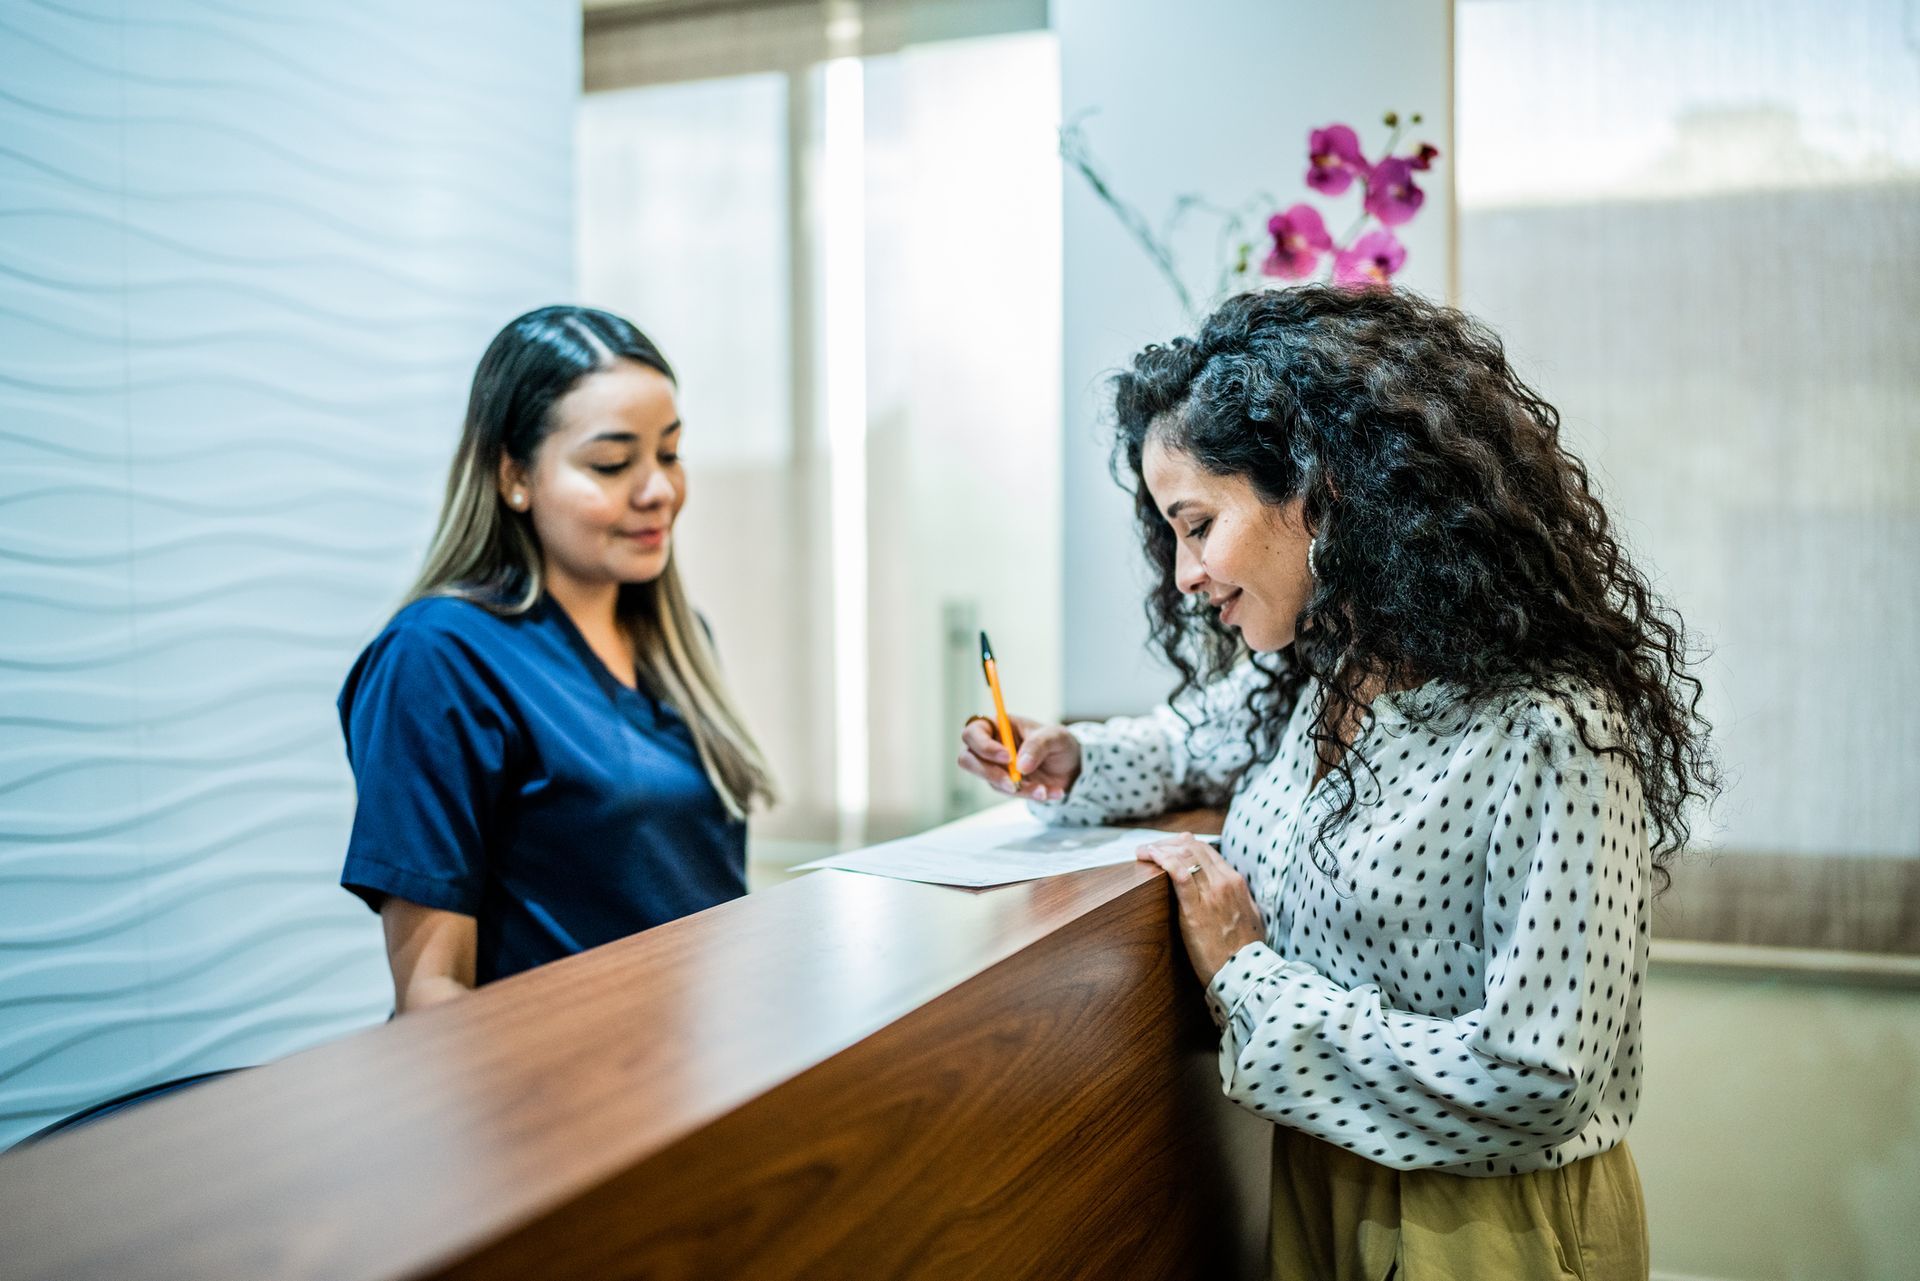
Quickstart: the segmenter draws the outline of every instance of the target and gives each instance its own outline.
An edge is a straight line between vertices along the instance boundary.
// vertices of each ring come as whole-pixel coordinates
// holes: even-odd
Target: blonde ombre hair
[[[508,507],[497,487],[503,457],[531,468],[535,452],[552,428],[552,409],[581,379],[622,359],[633,360],[674,379],[673,371],[654,345],[632,324],[607,312],[576,306],[550,306],[518,316],[494,338],[476,369],[462,436],[450,471],[443,508],[424,565],[407,601],[444,595],[468,600],[504,617],[527,612],[543,592],[542,551],[529,517]],[[633,641],[637,667],[659,696],[672,704],[688,724],[701,762],[730,816],[742,820],[754,803],[773,800],[771,772],[725,687],[706,628],[687,598],[673,558],[652,581],[623,585],[617,609]]]

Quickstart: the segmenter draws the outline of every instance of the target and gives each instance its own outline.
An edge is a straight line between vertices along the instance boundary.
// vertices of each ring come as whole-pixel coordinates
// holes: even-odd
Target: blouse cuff
[[[1256,941],[1243,945],[1220,969],[1206,989],[1208,1007],[1216,1025],[1224,1030],[1241,1011],[1250,996],[1258,990],[1262,982],[1288,965],[1266,942]]]
[[[1052,825],[1094,826],[1105,824],[1113,815],[1117,805],[1105,778],[1117,749],[1112,741],[1112,730],[1101,722],[1085,722],[1065,727],[1080,745],[1082,758],[1080,772],[1063,798],[1049,802],[1027,801],[1029,812],[1036,819]]]
[[[1173,764],[1165,733],[1152,718],[1119,716],[1113,720],[1091,720],[1068,726],[1068,732],[1081,746],[1081,771],[1061,801],[1027,802],[1031,814],[1043,822],[1087,828],[1122,818],[1142,818],[1171,809],[1167,779]]]

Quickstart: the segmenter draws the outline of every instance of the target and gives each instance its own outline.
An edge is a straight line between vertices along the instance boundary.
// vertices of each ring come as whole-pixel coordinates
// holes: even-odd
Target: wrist
[[[1212,967],[1212,972],[1203,976],[1204,983],[1210,988],[1215,981],[1248,947],[1265,942],[1264,936],[1256,932],[1249,932],[1236,940],[1230,940],[1223,945],[1225,949],[1218,959],[1218,963]]]

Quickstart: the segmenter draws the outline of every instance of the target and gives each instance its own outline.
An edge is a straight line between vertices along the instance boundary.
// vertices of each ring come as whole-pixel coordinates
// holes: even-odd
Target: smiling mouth
[[[1225,624],[1231,624],[1230,616],[1234,606],[1241,597],[1241,591],[1237,590],[1227,596],[1222,598],[1214,603],[1218,613],[1219,621]]]
[[[656,546],[665,542],[668,532],[666,526],[656,529],[633,531],[621,531],[620,536],[629,540],[650,546]]]

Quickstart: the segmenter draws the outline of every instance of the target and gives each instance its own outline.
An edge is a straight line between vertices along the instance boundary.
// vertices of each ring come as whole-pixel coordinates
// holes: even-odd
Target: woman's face
[[[588,589],[651,581],[663,573],[670,557],[672,526],[686,499],[686,479],[677,451],[681,430],[674,384],[661,372],[629,360],[620,360],[581,379],[553,408],[553,428],[536,450],[531,469],[503,460],[500,487],[510,507],[528,513],[542,550],[548,580]]]
[[[1237,628],[1250,648],[1259,652],[1279,651],[1294,641],[1296,622],[1313,586],[1306,559],[1310,539],[1304,525],[1300,499],[1278,507],[1262,502],[1245,476],[1216,476],[1199,467],[1186,453],[1165,446],[1154,433],[1149,435],[1142,456],[1142,476],[1155,504],[1173,530],[1176,541],[1175,585],[1183,592],[1204,594],[1224,624]]]

